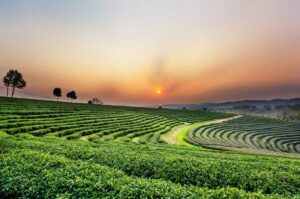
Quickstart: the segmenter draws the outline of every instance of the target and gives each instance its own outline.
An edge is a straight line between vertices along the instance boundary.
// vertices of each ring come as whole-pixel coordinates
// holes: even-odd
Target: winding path
[[[194,129],[199,127],[208,125],[213,124],[224,122],[242,117],[242,115],[237,115],[229,118],[219,119],[201,122],[199,122],[191,124],[188,123],[175,127],[168,132],[162,135],[161,138],[169,144],[177,144],[182,145],[195,146],[186,142],[184,139],[187,136],[188,132]]]

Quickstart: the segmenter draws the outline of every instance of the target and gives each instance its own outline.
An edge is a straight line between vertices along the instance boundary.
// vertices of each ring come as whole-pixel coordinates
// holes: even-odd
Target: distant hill
[[[284,99],[262,100],[248,100],[228,102],[218,103],[213,103],[191,104],[168,104],[160,106],[163,108],[174,109],[200,110],[207,110],[232,113],[241,114],[272,117],[297,120],[300,120],[300,98],[295,98],[291,99]]]
[[[283,99],[263,100],[250,100],[234,101],[219,103],[210,103],[190,104],[170,104],[162,105],[163,108],[176,109],[186,109],[193,110],[204,109],[217,110],[238,109],[242,109],[247,108],[245,109],[258,108],[272,108],[276,106],[277,106],[300,105],[300,98],[294,98],[290,99]]]

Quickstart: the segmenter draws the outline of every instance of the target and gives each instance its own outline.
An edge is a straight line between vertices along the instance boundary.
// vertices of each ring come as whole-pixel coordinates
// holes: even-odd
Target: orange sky
[[[52,89],[58,85],[63,91],[76,90],[80,100],[86,100],[93,97],[97,97],[108,103],[144,105],[170,103],[218,102],[230,100],[283,98],[300,97],[300,2],[296,0],[260,0],[246,1],[230,0],[222,1],[212,0],[182,1],[178,0],[154,1],[132,0],[126,1],[72,1],[72,3],[57,0],[37,2],[38,1],[0,1],[0,26],[3,27],[0,32],[0,72],[2,76],[10,69],[17,69],[23,73],[28,85],[24,91],[42,96],[51,97]],[[161,90],[160,94],[155,93],[157,89]]]

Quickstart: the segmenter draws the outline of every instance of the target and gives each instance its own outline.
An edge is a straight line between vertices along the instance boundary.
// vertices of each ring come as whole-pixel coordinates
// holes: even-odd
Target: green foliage
[[[89,162],[89,164],[96,164],[123,171],[126,175],[139,178],[152,179],[157,179],[187,186],[192,186],[205,187],[209,189],[217,189],[221,187],[234,187],[238,189],[253,192],[261,192],[264,194],[279,194],[289,196],[299,193],[300,181],[299,176],[300,161],[286,158],[279,158],[249,155],[237,154],[230,152],[225,153],[181,146],[159,145],[142,145],[130,143],[112,142],[103,142],[99,145],[87,142],[80,141],[70,142],[55,137],[39,138],[20,133],[18,137],[12,136],[5,138],[10,145],[6,148],[12,151],[19,150],[30,150],[45,154],[50,154],[75,161]]]
[[[91,106],[83,104],[73,104],[30,100],[10,99],[0,98],[0,198],[219,198],[294,198],[300,193],[300,159],[239,154],[234,152],[209,150],[199,147],[176,146],[162,144],[161,135],[176,125],[232,116],[228,114],[207,112],[141,108],[109,106]],[[131,142],[137,139],[141,144]]]
[[[0,107],[0,129],[9,134],[29,133],[35,136],[54,136],[63,137],[67,139],[79,139],[86,136],[86,140],[92,141],[96,143],[103,141],[107,141],[116,139],[127,142],[137,138],[141,138],[141,142],[150,143],[161,143],[160,136],[168,131],[173,127],[187,122],[191,123],[199,121],[206,121],[212,119],[227,117],[232,116],[229,114],[194,111],[161,110],[146,108],[118,107],[116,106],[89,106],[85,104],[73,104],[32,100],[8,99],[0,97],[1,106]],[[143,136],[147,137],[146,142]],[[103,135],[98,134],[103,132]]]
[[[9,143],[10,144],[8,139],[4,139],[7,138],[11,137],[9,136],[11,135],[7,135],[7,134],[0,131],[0,154],[2,154],[8,151],[9,145],[10,147]]]
[[[157,180],[136,179],[125,175],[123,172],[99,165],[80,161],[73,161],[66,158],[27,150],[21,151],[14,151],[1,157],[0,160],[1,173],[0,195],[7,198],[23,197],[30,198],[54,198],[58,197],[93,198],[101,198],[105,197],[114,198],[134,198],[138,197],[143,198],[168,197],[177,198],[191,198],[197,196],[197,190],[193,187],[184,187],[168,182]]]
[[[300,121],[290,121],[270,118],[247,116],[243,116],[243,117],[226,122],[197,128],[190,132],[186,140],[190,143],[202,146],[220,148],[229,147],[249,149],[260,149],[279,152],[296,153],[300,153]]]
[[[248,156],[233,153],[227,154],[203,150],[192,149],[188,147],[184,147],[165,145],[140,145],[131,143],[107,142],[97,145],[89,142],[79,141],[70,142],[55,137],[39,138],[32,136],[25,136],[21,133],[19,137],[1,135],[0,140],[7,140],[7,150],[0,157],[0,195],[4,198],[14,198],[18,197],[31,198],[53,198],[57,197],[74,198],[101,198],[105,197],[112,198],[230,198],[290,198],[299,191],[299,168],[299,160],[279,158]]]

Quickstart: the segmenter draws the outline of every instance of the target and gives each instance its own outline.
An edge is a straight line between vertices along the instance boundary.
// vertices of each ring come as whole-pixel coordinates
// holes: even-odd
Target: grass
[[[179,135],[177,139],[179,143],[181,143],[182,145],[191,146],[195,146],[185,141],[184,139],[187,135],[188,133],[191,129],[193,125],[187,125],[189,126],[185,126],[183,130],[182,128],[182,133]]]

